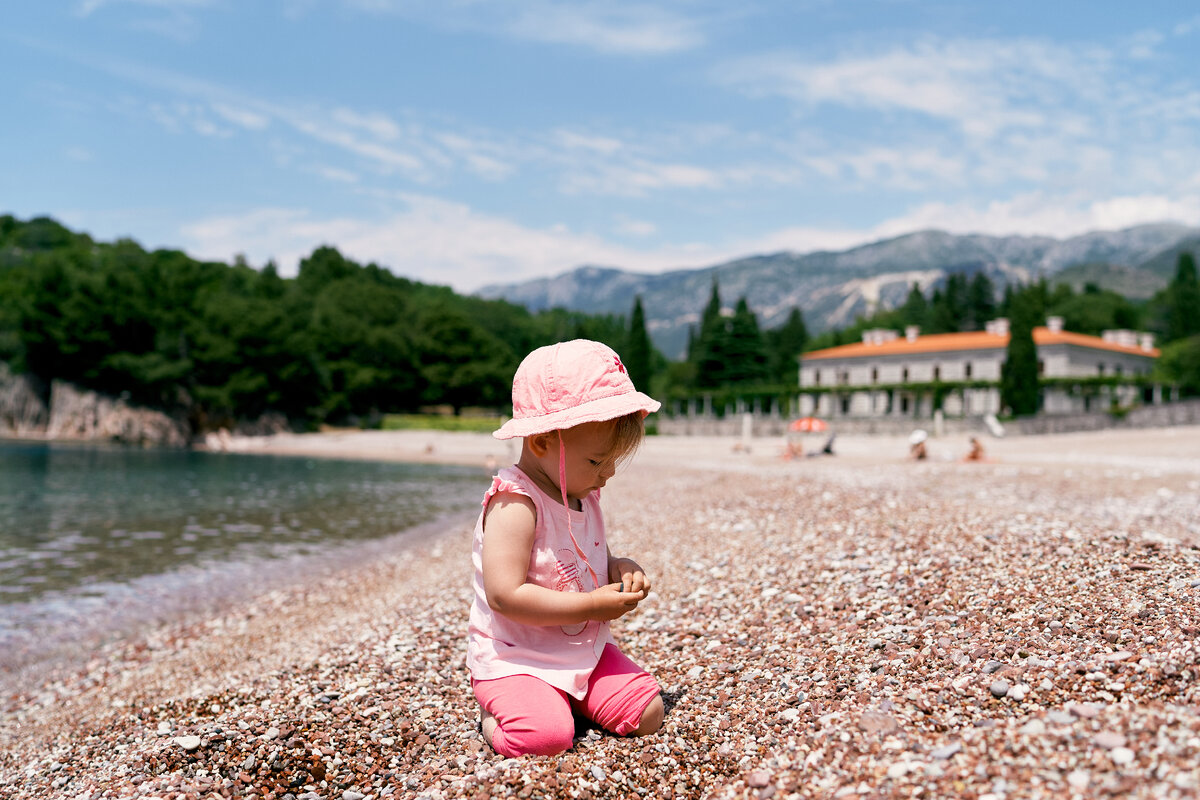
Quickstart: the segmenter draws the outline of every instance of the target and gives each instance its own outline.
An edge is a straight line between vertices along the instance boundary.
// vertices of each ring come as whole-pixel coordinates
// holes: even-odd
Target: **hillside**
[[[1063,277],[1081,285],[1089,281],[1123,293],[1132,286],[1145,288],[1131,296],[1147,297],[1164,284],[1178,251],[1200,242],[1200,229],[1177,224],[1164,223],[1087,234],[1060,240],[1049,237],[958,235],[937,231],[922,231],[837,252],[779,253],[748,257],[708,267],[651,275],[588,265],[557,276],[518,283],[486,286],[477,293],[484,298],[508,300],[536,311],[557,306],[587,313],[628,314],[636,295],[641,295],[647,316],[647,326],[656,346],[670,358],[680,357],[686,345],[688,327],[696,323],[716,277],[724,302],[731,306],[744,295],[764,328],[781,324],[793,306],[801,307],[811,333],[843,327],[872,310],[899,305],[915,281],[927,290],[955,271],[970,274],[983,270],[998,287],[1043,276],[1052,278],[1067,269],[1079,267]]]

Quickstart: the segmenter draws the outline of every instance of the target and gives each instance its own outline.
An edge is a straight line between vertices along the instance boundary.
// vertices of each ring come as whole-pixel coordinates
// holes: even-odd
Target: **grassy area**
[[[502,417],[488,416],[460,416],[429,414],[389,414],[384,416],[381,425],[381,430],[429,430],[490,433],[499,427],[503,421]]]

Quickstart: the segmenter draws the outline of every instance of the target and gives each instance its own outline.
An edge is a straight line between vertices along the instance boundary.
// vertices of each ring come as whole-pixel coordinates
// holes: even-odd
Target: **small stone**
[[[909,767],[907,763],[901,762],[897,762],[889,766],[886,773],[888,778],[893,779],[897,779],[906,775],[909,771]]]
[[[946,760],[950,758],[961,751],[962,747],[960,743],[954,743],[949,745],[944,746],[934,749],[930,754],[933,759],[938,760]]]
[[[764,788],[770,783],[771,777],[770,773],[765,770],[757,770],[748,774],[747,783],[751,788]]]
[[[702,676],[704,669],[700,666],[693,666],[687,673],[687,677],[693,679],[697,679]]]
[[[281,732],[279,728],[275,727],[270,727],[263,735],[263,739],[269,740],[273,740],[279,737]]]
[[[1028,687],[1024,685],[1019,684],[1010,688],[1007,694],[1007,697],[1015,701],[1019,702],[1024,700],[1028,691]]]
[[[1131,652],[1126,650],[1123,650],[1108,654],[1103,657],[1103,660],[1110,662],[1114,662],[1127,660],[1133,658],[1134,654]]]
[[[1025,735],[1036,736],[1044,734],[1046,730],[1045,723],[1039,719],[1032,719],[1019,729],[1021,733]]]
[[[594,779],[601,782],[605,781],[606,777],[605,771],[600,766],[594,766],[589,770]]]
[[[1135,759],[1135,753],[1129,748],[1121,746],[1113,748],[1110,752],[1110,757],[1114,763],[1120,766],[1129,764]]]
[[[1119,733],[1110,731],[1104,731],[1099,733],[1093,738],[1093,742],[1096,746],[1111,750],[1119,747],[1123,747],[1126,743],[1126,737]]]
[[[191,735],[175,737],[173,741],[185,751],[196,751],[201,745],[201,738],[198,736]]]
[[[1058,710],[1054,710],[1047,713],[1047,720],[1055,724],[1062,725],[1069,725],[1075,723],[1075,717],[1071,714],[1065,711]]]
[[[167,721],[160,721],[157,726],[157,731],[158,735],[163,736],[169,734],[173,729],[173,725]]]
[[[991,675],[1007,666],[1002,662],[993,660],[989,660],[983,668],[983,673]]]
[[[1129,569],[1135,571],[1148,571],[1153,569],[1153,566],[1147,563],[1141,562],[1134,562],[1129,565]]]
[[[1010,689],[1008,682],[1001,680],[993,682],[988,689],[995,698],[1002,698],[1006,696]]]
[[[1099,711],[1095,706],[1079,703],[1073,703],[1066,709],[1077,717],[1088,719],[1094,719],[1099,715]]]
[[[364,800],[365,795],[359,792],[352,790],[345,790],[342,795],[342,800]]]
[[[1091,781],[1090,774],[1082,770],[1075,770],[1067,775],[1067,781],[1070,786],[1077,790],[1082,790],[1088,787]]]
[[[1052,681],[1048,678],[1044,678],[1039,685],[1039,690],[1046,692],[1052,691],[1054,689],[1054,685]]]
[[[1200,580],[1195,580],[1191,582],[1190,587],[1192,588],[1196,588],[1200,587]]]

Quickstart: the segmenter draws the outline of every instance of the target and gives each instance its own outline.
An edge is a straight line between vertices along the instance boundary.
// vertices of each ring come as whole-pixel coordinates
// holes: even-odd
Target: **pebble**
[[[169,734],[173,729],[172,723],[165,721],[160,721],[157,726],[157,735],[164,736]]]
[[[752,788],[763,788],[770,784],[771,778],[771,774],[765,770],[756,770],[748,775],[746,784]]]
[[[1130,749],[1126,747],[1115,747],[1110,752],[1110,757],[1114,763],[1120,766],[1128,765],[1135,760],[1135,753]]]
[[[1200,715],[1195,699],[1195,620],[1200,618],[1200,593],[1172,582],[1197,571],[1193,546],[1200,541],[1182,504],[1195,490],[1146,504],[1140,488],[1108,463],[1076,466],[1077,478],[1017,461],[997,464],[1005,479],[989,482],[953,463],[930,462],[921,472],[832,460],[797,480],[796,465],[767,464],[753,473],[712,473],[684,464],[663,479],[655,468],[615,481],[605,493],[606,512],[621,544],[663,587],[612,629],[617,640],[662,683],[668,710],[662,732],[642,739],[591,731],[562,756],[503,759],[484,744],[460,651],[467,616],[460,586],[463,564],[470,564],[470,522],[443,535],[445,558],[397,553],[272,595],[239,597],[239,612],[193,627],[167,627],[151,647],[101,648],[77,678],[58,673],[0,698],[0,762],[0,797],[86,800],[127,797],[191,800],[224,796],[282,800],[473,800],[484,797],[673,798],[858,797],[889,792],[939,798],[1099,797],[1134,792],[1146,797],[1196,797]],[[1145,551],[1125,533],[1152,516],[1159,531],[1181,543]],[[1138,556],[1154,562],[1154,575],[1130,573],[1125,566]],[[1004,676],[1006,700],[983,702]],[[197,737],[198,751],[182,750],[182,733]],[[707,565],[700,575],[682,568],[693,559]],[[112,697],[137,697],[113,712]],[[256,647],[253,665],[237,656]]]
[[[962,745],[958,742],[951,744],[936,748],[931,753],[931,757],[936,760],[947,760],[962,750]]]
[[[1007,681],[999,680],[991,683],[989,690],[992,695],[997,698],[1003,698],[1010,692],[1010,687]]]
[[[173,741],[184,750],[189,752],[199,749],[202,742],[201,737],[193,735],[175,737]]]

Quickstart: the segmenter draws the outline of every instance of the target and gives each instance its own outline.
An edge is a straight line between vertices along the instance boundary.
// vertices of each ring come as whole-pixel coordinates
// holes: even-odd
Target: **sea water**
[[[356,552],[439,520],[462,516],[477,505],[486,479],[483,468],[0,441],[0,669],[35,658],[37,653],[127,626],[216,605],[251,591],[308,580],[331,562],[351,563]]]

